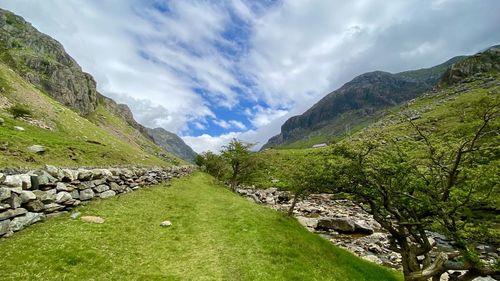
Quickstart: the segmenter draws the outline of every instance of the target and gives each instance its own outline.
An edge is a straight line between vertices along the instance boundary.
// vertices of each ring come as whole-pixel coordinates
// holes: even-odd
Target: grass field
[[[190,177],[176,180],[167,188],[161,186],[143,190],[106,200],[94,202],[78,209],[84,215],[99,215],[107,220],[101,225],[74,220],[65,215],[32,226],[0,242],[1,261],[0,274],[2,280],[401,280],[401,274],[362,260],[334,246],[326,240],[305,230],[295,219],[250,202],[213,183],[212,177],[198,173]],[[162,220],[169,220],[174,224],[168,228],[158,226]]]

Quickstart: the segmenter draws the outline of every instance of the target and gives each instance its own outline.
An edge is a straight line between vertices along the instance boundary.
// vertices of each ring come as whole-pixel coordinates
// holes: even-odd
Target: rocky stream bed
[[[365,211],[360,206],[349,200],[335,200],[331,194],[312,194],[303,200],[298,202],[294,210],[294,215],[300,223],[310,231],[322,236],[336,245],[345,249],[356,255],[372,262],[393,268],[402,271],[401,255],[389,249],[389,235],[371,215]],[[285,191],[279,191],[275,188],[264,189],[240,188],[235,191],[257,203],[262,204],[279,211],[287,212],[291,204],[291,195]],[[427,232],[434,247],[434,252],[440,251],[451,252],[455,251],[454,242],[439,233]],[[487,263],[494,264],[499,257],[500,249],[486,245],[476,245],[477,249],[481,255],[481,259]],[[448,276],[452,274],[461,274],[461,272],[449,272],[442,275],[442,280],[448,280]],[[474,280],[497,280],[491,277],[481,277]]]

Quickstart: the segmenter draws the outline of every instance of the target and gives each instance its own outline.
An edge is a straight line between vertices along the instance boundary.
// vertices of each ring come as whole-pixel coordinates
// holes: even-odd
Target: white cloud
[[[273,121],[288,114],[288,110],[279,109],[265,108],[261,106],[257,105],[252,108],[253,110],[248,109],[244,112],[250,119],[253,126],[259,128],[265,126],[269,124]]]
[[[213,120],[213,122],[217,125],[222,128],[227,129],[231,128],[231,124],[230,124],[224,120]]]
[[[49,0],[0,0],[0,6],[22,15],[36,27],[61,41],[69,53],[89,72],[97,79],[99,91],[129,105],[138,120],[148,126],[161,126],[172,131],[189,135],[188,125],[199,130],[207,130],[203,136],[185,136],[199,151],[212,149],[236,136],[261,145],[278,132],[281,125],[287,118],[303,112],[325,95],[358,75],[368,71],[381,70],[394,72],[436,65],[456,55],[470,54],[500,42],[498,9],[500,4],[497,0],[472,1],[460,0],[397,0],[384,2],[372,0],[312,0],[253,1],[247,0],[205,1],[201,0],[171,1],[111,0],[107,1]],[[243,44],[222,35],[231,25],[234,15],[240,16],[234,36],[248,35]],[[216,119],[220,107],[232,110],[239,117]],[[219,136],[210,136],[210,120],[228,132]],[[168,12],[152,9],[153,5],[168,6]],[[229,55],[221,50],[220,45],[226,51],[234,51],[240,55]],[[251,103],[245,109],[240,106]],[[248,130],[240,133],[230,131]]]
[[[241,130],[245,130],[246,128],[246,127],[242,122],[235,120],[230,120],[229,122],[233,127]]]
[[[221,147],[227,144],[234,138],[240,138],[243,133],[235,132],[231,132],[218,136],[213,136],[206,134],[201,135],[196,137],[191,136],[187,136],[181,137],[195,152],[200,153],[207,151],[218,152],[220,151]]]

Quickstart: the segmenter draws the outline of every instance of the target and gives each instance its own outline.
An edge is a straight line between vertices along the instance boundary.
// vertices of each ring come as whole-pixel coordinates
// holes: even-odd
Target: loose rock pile
[[[194,168],[187,166],[165,168],[120,168],[98,169],[63,169],[48,165],[43,169],[21,173],[17,171],[8,175],[0,172],[0,237],[7,237],[20,230],[47,217],[53,216],[59,213],[64,212],[87,201],[98,198],[104,199],[115,196],[118,194],[131,192],[140,188],[190,174]]]
[[[362,207],[348,200],[335,200],[331,194],[312,194],[302,201],[298,202],[294,210],[294,215],[300,223],[312,232],[317,233],[339,246],[367,260],[397,269],[402,270],[400,254],[390,250],[389,235]],[[275,187],[263,190],[249,188],[238,188],[237,192],[252,201],[263,204],[280,211],[287,211],[291,203],[291,195],[285,191],[278,191]],[[438,233],[428,232],[429,239],[436,249],[447,251],[454,251],[453,242]],[[484,262],[494,264],[498,256],[499,250],[485,245],[477,245],[478,249]]]

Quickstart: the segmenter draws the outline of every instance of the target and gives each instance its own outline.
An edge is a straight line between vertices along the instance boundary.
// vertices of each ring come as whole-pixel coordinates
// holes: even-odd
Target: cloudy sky
[[[291,0],[230,0],[224,1],[188,0],[0,0],[0,7],[19,14],[41,31],[60,41],[85,70],[95,77],[100,92],[118,101],[129,105],[138,121],[149,127],[161,127],[177,133],[198,152],[210,149],[215,150],[233,137],[263,145],[268,138],[278,133],[281,125],[287,118],[301,113],[325,95],[361,73],[376,70],[395,72],[433,66],[457,55],[472,54],[492,45],[500,43],[500,1],[496,0]]]

